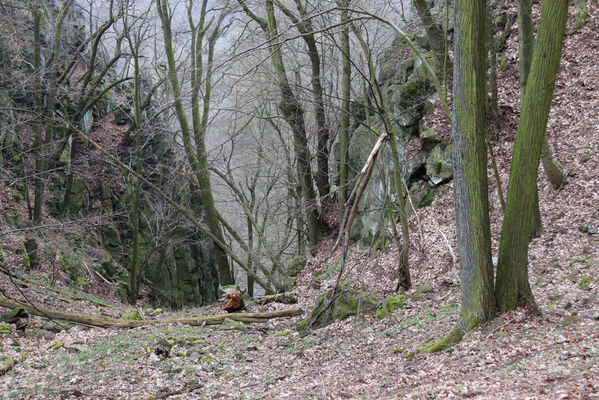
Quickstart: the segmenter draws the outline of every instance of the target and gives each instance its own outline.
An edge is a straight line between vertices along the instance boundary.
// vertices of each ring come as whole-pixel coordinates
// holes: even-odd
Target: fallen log
[[[246,323],[263,323],[275,318],[283,318],[297,316],[303,314],[302,309],[296,309],[268,312],[244,313],[232,313],[197,317],[155,320],[130,320],[107,318],[96,318],[88,315],[48,309],[19,302],[0,295],[0,307],[15,309],[25,309],[29,314],[49,318],[55,320],[60,320],[88,326],[107,328],[129,328],[173,324],[180,324],[194,326],[222,324],[226,319],[238,321]]]

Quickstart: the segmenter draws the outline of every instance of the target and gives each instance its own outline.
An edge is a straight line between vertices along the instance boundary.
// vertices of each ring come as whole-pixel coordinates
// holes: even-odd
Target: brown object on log
[[[92,326],[106,328],[129,328],[145,326],[152,326],[172,324],[181,324],[193,326],[212,325],[221,324],[227,319],[248,323],[266,322],[270,319],[277,318],[291,317],[303,314],[301,309],[295,309],[271,312],[255,313],[235,313],[205,316],[200,317],[156,320],[140,320],[104,319],[86,315],[55,310],[48,309],[16,301],[0,295],[0,307],[13,309],[22,308],[30,314],[58,320],[61,320],[88,326]]]
[[[238,290],[234,290],[234,291],[226,293],[222,296],[222,300],[228,300],[226,304],[225,304],[222,309],[230,313],[238,311],[243,309],[246,310],[243,300],[241,292]]]

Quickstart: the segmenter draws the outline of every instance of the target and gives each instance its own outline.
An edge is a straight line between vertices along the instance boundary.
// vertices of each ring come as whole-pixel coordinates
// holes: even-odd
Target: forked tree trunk
[[[529,238],[531,234],[530,217],[533,213],[534,201],[539,162],[559,65],[560,61],[567,17],[568,0],[554,0],[542,2],[541,15],[536,42],[522,106],[521,118],[516,135],[508,188],[508,194],[499,250],[495,295],[497,307],[501,310],[513,309],[519,306],[524,306],[536,310],[536,304],[529,284],[527,267]]]

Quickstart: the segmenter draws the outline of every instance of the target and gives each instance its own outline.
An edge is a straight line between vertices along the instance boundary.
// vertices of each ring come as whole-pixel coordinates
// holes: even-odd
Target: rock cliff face
[[[383,55],[378,77],[386,106],[392,116],[392,123],[397,125],[399,133],[397,142],[399,155],[402,160],[402,172],[411,197],[409,204],[419,207],[430,205],[434,197],[434,188],[452,177],[451,142],[441,142],[432,128],[426,127],[422,118],[430,111],[431,106],[427,99],[434,91],[421,60],[417,58],[403,40],[397,38]],[[378,164],[365,192],[359,207],[359,218],[355,220],[352,233],[360,248],[367,249],[373,244],[377,247],[381,241],[381,230],[384,230],[395,200],[392,175],[394,170],[389,143],[379,155]],[[373,101],[370,97],[366,101],[359,97],[354,103],[353,108],[354,124],[348,149],[350,170],[354,177],[361,169],[384,126],[380,117],[370,105]],[[434,65],[435,59],[424,37],[413,36],[411,40],[421,47],[428,62]]]
[[[135,179],[78,137],[68,125],[76,126],[126,164],[133,165],[136,154],[132,132],[133,87],[125,82],[103,93],[98,102],[75,120],[73,100],[68,93],[78,90],[77,79],[63,81],[57,92],[57,112],[60,116],[55,123],[55,141],[65,138],[59,159],[47,174],[44,209],[49,214],[44,220],[73,227],[59,233],[38,229],[33,236],[42,248],[51,248],[56,241],[69,244],[55,247],[59,264],[73,284],[86,285],[87,273],[82,264],[86,261],[107,280],[115,282],[119,296],[126,299],[133,238],[132,218]],[[158,305],[174,307],[210,304],[217,299],[218,279],[212,243],[142,184],[140,200],[140,249],[143,274],[142,281],[150,290],[150,296]],[[25,7],[7,7],[19,24],[0,25],[0,168],[2,172],[2,185],[10,191],[13,204],[3,209],[1,218],[15,228],[31,226],[26,210],[31,210],[34,181],[27,176],[35,169],[32,145],[34,100],[33,77],[32,15]],[[185,167],[177,153],[172,139],[175,135],[166,121],[155,118],[143,128],[141,155],[142,175],[190,209],[200,220],[204,209],[196,190],[180,171]],[[79,7],[73,7],[65,19],[61,44],[61,69],[73,57],[79,57],[83,69],[90,51],[73,53],[87,35],[84,28],[86,24]],[[54,21],[59,5],[49,0],[41,9],[43,14],[41,30],[42,64],[50,57],[53,31],[46,21]],[[142,85],[147,94],[154,83],[151,76],[144,76]],[[150,102],[145,111],[148,116],[157,111]],[[105,66],[109,56],[100,55],[98,62]],[[108,84],[102,83],[96,93],[102,93]],[[108,72],[113,81],[117,73]],[[22,39],[9,42],[9,37]]]

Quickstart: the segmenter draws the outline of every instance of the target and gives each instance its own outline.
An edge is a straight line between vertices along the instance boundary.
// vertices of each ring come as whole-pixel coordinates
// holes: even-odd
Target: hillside
[[[538,183],[544,233],[531,242],[529,262],[530,283],[542,316],[530,316],[524,309],[501,314],[494,320],[468,333],[461,342],[441,353],[413,354],[418,347],[443,337],[456,322],[460,308],[460,289],[451,252],[457,252],[454,218],[453,187],[451,181],[438,190],[432,204],[410,217],[412,241],[410,264],[414,288],[402,294],[406,305],[380,320],[371,311],[304,333],[295,330],[302,317],[246,325],[229,321],[222,325],[193,327],[181,325],[112,329],[67,325],[69,329],[33,316],[25,333],[0,333],[0,398],[173,399],[432,399],[457,398],[492,399],[599,399],[599,65],[599,6],[590,3],[587,27],[566,36],[547,132],[556,160],[570,172],[560,190],[554,190],[540,168]],[[133,309],[115,296],[115,285],[88,269],[88,288],[70,286],[65,276],[49,263],[16,279],[1,274],[0,293],[45,307],[56,308],[103,317],[117,317]],[[513,141],[518,122],[519,96],[517,34],[508,39],[506,51],[499,56],[499,106],[503,112],[498,130],[491,138],[504,192],[507,186]],[[275,311],[299,307],[309,314],[319,296],[335,285],[341,250],[328,257],[335,240],[331,235],[321,242],[317,256],[310,258],[291,289],[298,297],[298,304],[271,303],[263,306],[248,301],[248,311]],[[350,286],[375,295],[379,301],[395,293],[397,249],[393,242],[373,255],[352,247],[342,279],[350,281]],[[1,218],[2,245],[16,251],[5,252],[3,262],[10,271],[17,271],[24,257],[17,250],[27,237],[27,230],[12,228]],[[170,312],[152,308],[144,297],[137,310],[149,320],[221,314],[221,304]],[[493,256],[497,254],[502,215],[492,168],[489,164],[489,187]],[[25,205],[13,201],[14,189],[1,185],[0,198],[3,209],[26,215]],[[451,128],[438,107],[426,120],[441,136],[448,137]],[[44,240],[67,244],[70,238],[59,228]],[[101,135],[107,145],[114,142],[107,135]],[[568,27],[575,22],[572,7]],[[158,350],[167,345],[167,358]],[[61,223],[49,217],[48,224]]]

